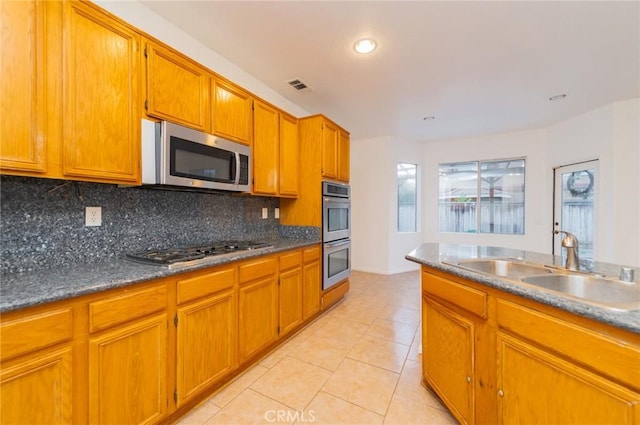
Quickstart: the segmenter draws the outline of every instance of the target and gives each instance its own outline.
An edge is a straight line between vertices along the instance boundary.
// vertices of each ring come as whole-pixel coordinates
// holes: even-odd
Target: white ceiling
[[[381,1],[142,1],[145,5],[312,114],[323,113],[351,132],[353,138],[392,136],[419,141],[465,137],[543,127],[615,101],[640,96],[640,2],[566,2],[537,1],[533,2]],[[373,37],[380,45],[373,54],[364,57],[353,52],[353,42],[365,36]],[[314,90],[299,94],[285,82],[298,77]],[[549,102],[549,96],[567,93],[565,100]],[[424,116],[435,116],[436,120],[424,121]]]

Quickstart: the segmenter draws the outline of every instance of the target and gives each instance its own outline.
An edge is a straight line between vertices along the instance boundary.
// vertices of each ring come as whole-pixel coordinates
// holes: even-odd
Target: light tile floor
[[[353,271],[350,279],[351,289],[344,301],[305,328],[180,420],[178,425],[253,424],[403,424],[456,424],[455,420],[436,398],[421,386],[420,343],[420,289],[418,271],[388,276]]]

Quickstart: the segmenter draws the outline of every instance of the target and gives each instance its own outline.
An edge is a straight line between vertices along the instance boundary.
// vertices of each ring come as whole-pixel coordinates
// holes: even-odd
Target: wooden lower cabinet
[[[498,397],[499,420],[501,424],[527,423],[532,424],[627,424],[640,422],[640,398],[639,394],[601,377],[553,354],[503,333],[499,332],[498,337]]]
[[[437,270],[423,267],[422,278],[423,306],[422,316],[423,348],[423,373],[425,381],[439,396],[460,423],[543,424],[640,424],[640,335],[631,333],[510,294]]]
[[[303,302],[302,267],[302,254],[299,250],[291,253],[285,254],[280,256],[279,289],[278,312],[279,320],[278,331],[281,336],[290,332],[301,324],[303,320],[303,315],[302,306]]]
[[[272,256],[264,259],[248,262],[239,267],[239,362],[243,363],[278,339],[278,286],[276,257]]]
[[[303,249],[302,286],[303,284],[303,304],[302,308],[303,320],[306,320],[313,316],[320,311],[321,284],[322,274],[320,259],[320,246]]]
[[[426,381],[450,408],[453,415],[463,424],[474,423],[474,414],[475,410],[473,393],[472,376],[474,376],[474,323],[470,320],[441,304],[423,296],[423,340],[423,373]]]
[[[167,410],[167,366],[166,362],[167,346],[167,314],[160,314],[103,333],[89,339],[89,422],[93,424],[153,424],[164,418]]]
[[[177,382],[176,401],[179,408],[186,401],[197,395],[207,387],[233,371],[237,365],[237,301],[236,288],[232,288],[177,308],[177,351],[176,368]]]
[[[0,318],[0,424],[151,424],[172,422],[276,344],[280,338],[291,334],[319,312],[320,246],[316,245],[239,262],[185,273],[110,291],[2,314]]]
[[[8,367],[3,367],[0,377],[0,424],[72,424],[72,351],[70,346],[64,346],[22,359]]]

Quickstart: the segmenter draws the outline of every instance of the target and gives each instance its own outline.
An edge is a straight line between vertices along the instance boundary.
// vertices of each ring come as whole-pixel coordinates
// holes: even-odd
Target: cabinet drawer
[[[129,292],[98,301],[89,304],[89,331],[93,332],[121,324],[136,318],[145,316],[152,313],[166,309],[167,299],[167,290],[165,284],[155,287],[139,290]]]
[[[528,308],[523,306],[499,299],[497,303],[497,320],[500,328],[510,331],[551,350],[560,353],[576,362],[581,363],[609,376],[631,385],[636,389],[640,389],[640,347],[608,336]]]
[[[277,266],[277,262],[275,257],[271,257],[243,264],[239,268],[239,280],[240,284],[252,281],[259,278],[267,276],[276,272]]]
[[[34,315],[27,316],[4,322],[0,326],[0,349],[2,360],[4,360],[59,343],[70,340],[73,332],[72,315],[72,309],[66,308]]]
[[[220,269],[204,274],[187,279],[184,279],[177,282],[177,299],[178,305],[207,295],[213,294],[222,290],[233,287],[236,279],[235,266],[230,268]]]
[[[304,263],[305,263],[316,260],[320,258],[320,249],[319,245],[314,247],[304,249],[303,254],[303,259]]]
[[[487,318],[487,294],[483,292],[444,278],[425,272],[423,272],[423,290],[429,294],[458,306],[483,318]]]
[[[279,256],[279,267],[281,271],[287,270],[291,268],[298,267],[302,264],[302,253],[299,251],[290,253]]]

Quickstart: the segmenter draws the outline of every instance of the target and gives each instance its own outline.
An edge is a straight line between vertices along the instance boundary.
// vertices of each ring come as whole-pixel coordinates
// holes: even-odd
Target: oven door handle
[[[337,240],[339,241],[325,243],[326,247],[331,248],[342,246],[350,244],[350,239],[346,239],[348,240]]]

